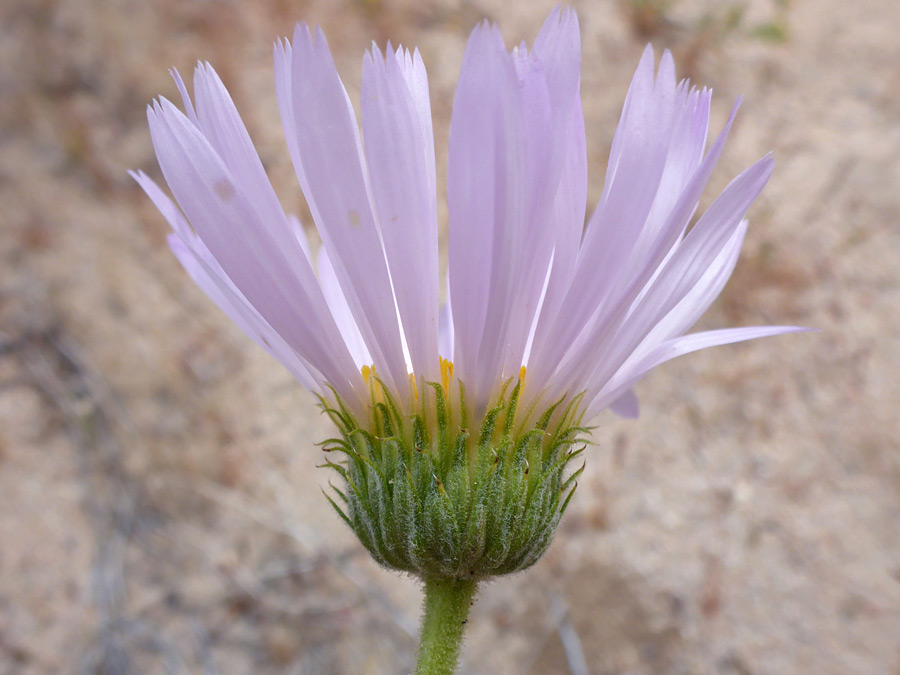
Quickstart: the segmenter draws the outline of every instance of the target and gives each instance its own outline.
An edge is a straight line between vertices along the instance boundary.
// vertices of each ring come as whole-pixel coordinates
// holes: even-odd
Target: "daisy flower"
[[[321,30],[298,25],[291,41],[279,40],[274,47],[275,84],[288,150],[323,245],[313,256],[302,225],[283,209],[229,94],[211,66],[202,62],[194,71],[193,103],[179,74],[174,73],[185,111],[161,97],[147,109],[153,146],[174,202],[142,171],[132,174],[172,226],[169,245],[190,276],[225,313],[314,393],[340,432],[323,445],[343,483],[332,503],[379,563],[422,576],[427,585],[464,583],[528,567],[544,552],[576,484],[570,461],[582,452],[587,423],[606,408],[631,418],[639,413],[633,385],[664,361],[703,348],[799,330],[771,325],[687,333],[719,294],[735,266],[748,224],[744,216],[772,174],[773,158],[767,155],[738,175],[698,218],[698,201],[721,155],[738,106],[708,145],[711,91],[677,80],[672,55],[664,52],[657,67],[651,47],[646,48],[629,89],[612,145],[601,198],[585,224],[588,169],[580,91],[580,32],[575,12],[558,8],[551,13],[530,50],[524,43],[508,52],[497,27],[485,22],[474,28],[464,53],[450,126],[447,187],[449,270],[440,280],[434,144],[426,69],[418,51],[372,47],[363,60],[360,127]]]

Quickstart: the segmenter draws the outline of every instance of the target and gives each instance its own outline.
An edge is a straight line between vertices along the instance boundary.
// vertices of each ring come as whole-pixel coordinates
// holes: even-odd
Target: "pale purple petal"
[[[664,341],[684,334],[697,322],[719,295],[730,277],[737,262],[747,229],[747,221],[743,220],[732,236],[697,282],[671,310],[664,317],[660,319],[648,334],[639,349],[648,348]]]
[[[650,211],[664,169],[672,125],[666,114],[670,112],[671,98],[655,97],[653,54],[649,46],[645,51],[628,92],[621,119],[613,142],[604,190],[599,203],[587,226],[572,281],[572,292],[550,313],[543,317],[535,338],[534,349],[543,355],[542,364],[558,362],[589,320],[608,292],[619,280],[618,273],[625,264]],[[542,369],[540,377],[550,376]]]
[[[443,358],[453,361],[453,345],[454,337],[453,330],[452,311],[449,301],[441,307],[439,315],[439,353]]]
[[[740,103],[739,100],[734,107],[726,125],[686,185],[658,236],[652,244],[646,248],[643,262],[633,262],[629,268],[629,272],[616,281],[617,291],[604,302],[594,304],[596,308],[590,316],[582,321],[583,327],[576,337],[568,341],[562,340],[557,326],[551,324],[551,329],[557,329],[554,335],[555,341],[542,345],[542,350],[547,356],[547,361],[555,366],[566,358],[574,369],[583,372],[583,365],[588,353],[603,354],[633,307],[637,297],[646,292],[673,255],[690,218],[718,160],[723,149]],[[572,289],[570,300],[586,292],[577,286]],[[698,125],[705,127],[704,114],[701,107]],[[570,309],[560,315],[572,318]],[[695,142],[702,143],[698,131]],[[565,381],[565,377],[558,377],[559,381]],[[587,301],[583,296],[581,302]]]
[[[308,237],[302,223],[297,216],[289,213],[288,218],[289,227],[297,240],[307,260],[311,265],[312,261],[312,256]]]
[[[557,311],[570,289],[584,226],[587,191],[587,162],[585,128],[580,98],[572,108],[573,119],[569,129],[568,147],[552,211],[548,221],[550,229],[555,235],[552,265],[545,292],[528,346],[528,360],[537,378],[543,378],[555,368],[557,361],[545,350],[533,350],[534,337],[541,331],[545,338],[557,316]]]
[[[638,419],[640,410],[638,399],[633,389],[630,389],[625,392],[609,405],[609,409],[619,416],[626,419]]]
[[[570,358],[576,360],[585,358],[584,351],[592,345],[605,344],[614,335],[633,307],[640,295],[645,294],[676,250],[703,191],[719,159],[740,104],[738,99],[724,128],[710,150],[686,185],[668,216],[665,224],[653,239],[645,239],[645,246],[639,241],[632,253],[630,264],[623,270],[614,293],[597,311],[585,328],[570,352]],[[700,100],[699,126],[705,128],[704,114],[701,107],[705,104]],[[698,132],[694,139],[697,145],[704,144]]]
[[[578,100],[578,25],[572,12],[555,13],[546,23],[536,48],[530,54],[523,44],[508,55],[497,30],[483,23],[473,32],[465,55],[451,123],[448,203],[450,214],[450,266],[454,307],[466,307],[454,313],[457,369],[469,388],[486,397],[506,379],[517,376],[526,354],[558,232],[554,224],[554,200],[572,145],[579,116],[572,111]],[[579,174],[569,166],[571,189],[578,190]],[[577,147],[570,164],[578,164]]]
[[[498,32],[485,22],[475,28],[467,45],[455,97],[450,129],[448,185],[450,287],[453,299],[454,347],[455,372],[474,391],[479,372],[478,360],[490,296],[495,233],[502,230],[498,221],[522,220],[524,207],[521,152],[523,131],[521,118],[518,114],[518,78]]]
[[[295,264],[299,263],[302,252],[285,218],[285,214],[247,131],[231,98],[214,69],[207,63],[199,63],[195,70],[194,83],[196,106],[196,116],[200,130],[213,147],[231,174],[234,180],[247,195],[249,203],[257,213],[260,221],[282,248],[282,253]]]
[[[245,333],[283,364],[302,385],[313,392],[321,392],[322,376],[290,347],[259,314],[234,285],[193,231],[176,205],[145,173],[131,171],[130,175],[135,179],[175,231],[166,238],[173,253],[194,281],[226,315],[230,317]]]
[[[318,253],[318,272],[319,280],[325,299],[343,338],[358,368],[372,364],[372,359],[339,284],[326,248],[323,244]]]
[[[711,92],[690,91],[685,97],[682,86],[674,98],[675,102],[672,113],[674,125],[666,158],[665,166],[655,198],[646,222],[632,252],[629,264],[623,272],[624,279],[629,279],[639,272],[661,240],[671,240],[665,226],[674,227],[675,223],[670,217],[684,194],[702,159],[708,131],[708,121]],[[679,235],[687,225],[688,218],[678,220]]]
[[[170,248],[191,278],[224,313],[246,334],[275,358],[308,390],[317,393],[323,393],[323,377],[312,366],[304,361],[259,314],[227,277],[209,253],[203,250],[198,238],[190,246],[175,234],[169,234],[168,241]]]
[[[163,99],[148,111],[152,139],[163,174],[184,214],[229,278],[266,321],[309,363],[313,363],[342,396],[353,397],[360,378],[355,377],[356,369],[331,318],[314,276],[304,256],[286,256],[281,241],[274,237],[271,224],[262,223],[249,201],[253,196],[246,193],[199,130],[167,100]],[[283,232],[290,232],[286,219],[283,215]]]
[[[680,176],[693,165],[693,153],[702,154],[708,125],[709,105],[709,91],[696,95],[696,103],[691,122],[691,131],[683,130],[691,141],[679,143],[674,142],[667,159],[667,169],[662,182],[678,180],[685,183],[679,188],[672,186],[661,188],[654,203],[655,209],[660,203],[671,204],[671,209],[665,214],[662,209],[651,214],[639,240],[635,246],[627,270],[623,275],[615,300],[615,304],[610,303],[600,319],[606,322],[618,322],[637,294],[647,288],[663,268],[679,244],[722,152],[740,105],[740,98],[735,104],[727,122],[708,153],[690,175]],[[669,190],[676,199],[666,197],[663,190]],[[675,170],[669,171],[670,166],[674,166]]]
[[[185,84],[177,68],[173,68],[169,71],[175,82],[183,103],[185,110],[185,114],[192,123],[199,128],[200,124],[195,111],[193,103],[189,95]]]
[[[534,337],[543,306],[546,300],[547,293],[550,283],[554,266],[555,257],[551,254],[551,261],[546,271],[541,293],[533,319],[532,324],[529,329],[524,351],[520,365],[528,365],[533,345]]]
[[[394,54],[389,45],[386,57],[375,46],[364,58],[362,86],[362,117],[366,156],[375,204],[393,288],[413,371],[431,381],[438,380],[438,252],[434,154],[430,123],[430,109],[427,105],[427,82],[423,68],[417,71],[410,59],[409,74],[405,74],[407,53]],[[412,79],[416,94],[409,88]]]
[[[319,29],[314,42],[307,28],[300,24],[295,31],[290,64],[285,63],[286,49],[279,55],[276,47],[276,82],[282,81],[277,91],[279,98],[290,97],[290,102],[280,104],[288,143],[294,146],[291,154],[301,186],[323,241],[329,251],[336,275],[379,374],[393,390],[405,395],[409,385],[391,283],[369,193],[359,130],[349,99],[338,75],[324,36]]]
[[[259,216],[259,221],[265,225],[273,238],[278,241],[282,253],[292,265],[303,265],[300,256],[304,255],[309,260],[308,243],[299,222],[287,220],[248,133],[230,96],[213,68],[207,63],[200,63],[195,70],[194,83],[196,102],[196,112],[191,104],[184,84],[177,71],[173,73],[190,119],[212,145],[232,175],[234,180],[248,195],[249,201]]]
[[[176,205],[144,171],[129,171],[129,175],[138,183],[178,236],[184,240],[194,235],[185,217]]]
[[[425,172],[428,183],[427,194],[432,204],[431,208],[436,211],[437,199],[437,188],[435,170],[435,161],[432,118],[428,80],[425,65],[417,48],[412,54],[407,50],[398,49],[395,54],[397,61],[406,80],[408,89],[416,110],[416,119],[421,125],[421,137],[425,140],[423,147],[426,154],[425,165],[430,169]]]
[[[764,186],[772,172],[774,161],[768,155],[738,176],[715,201],[692,229],[662,270],[638,305],[632,309],[628,318],[617,332],[595,342],[588,355],[571,362],[566,369],[575,382],[589,382],[592,388],[599,389],[646,336],[656,323],[687,295],[727,245],[740,225],[747,210]],[[582,380],[578,373],[587,374]]]
[[[499,383],[518,376],[539,302],[552,253],[554,232],[547,226],[562,166],[564,129],[554,126],[548,85],[543,65],[534,53],[528,54],[523,45],[511,55],[519,80],[517,109],[506,111],[506,115],[520,117],[522,122],[520,185],[506,193],[508,216],[518,213],[515,217],[498,218],[495,224],[492,269],[489,290],[490,295],[479,357],[479,391],[488,392]],[[511,205],[514,199],[520,199],[522,203]]]
[[[445,283],[446,301],[441,308],[439,316],[439,354],[444,358],[451,361],[454,361],[454,330],[449,278],[449,273],[445,278]]]
[[[535,41],[532,51],[543,65],[551,102],[554,109],[553,115],[555,123],[565,124],[570,114],[570,106],[577,96],[580,79],[581,46],[580,31],[577,16],[574,10],[557,6],[546,19]]]
[[[788,333],[805,332],[811,329],[791,326],[764,326],[723,329],[697,333],[668,340],[633,362],[627,362],[603,388],[588,408],[586,419],[589,419],[605,409],[651,370],[665,362],[685,354],[711,347]]]
[[[524,58],[524,45],[519,51],[518,66],[520,81],[526,76],[545,84],[549,98],[549,120],[533,113],[540,110],[539,106],[527,100],[523,102],[527,138],[539,138],[550,142],[545,146],[539,146],[526,157],[527,168],[535,172],[528,179],[528,191],[534,198],[527,211],[535,224],[527,235],[526,250],[532,252],[525,262],[528,281],[522,289],[527,299],[522,305],[524,322],[528,336],[523,348],[520,338],[523,333],[521,323],[510,333],[520,337],[512,340],[506,335],[507,346],[504,367],[504,378],[515,373],[519,365],[532,360],[541,353],[532,349],[535,335],[542,316],[553,312],[544,312],[543,307],[555,309],[567,291],[572,277],[583,230],[587,187],[587,162],[584,123],[580,94],[581,41],[577,16],[570,8],[556,7],[543,25],[529,58]],[[547,254],[552,250],[553,263],[550,269]]]
[[[373,363],[385,383],[405,400],[411,394],[409,372],[430,381],[438,380],[438,355],[452,360],[474,414],[481,414],[499,389],[528,363],[524,405],[584,393],[590,416],[608,407],[623,417],[636,417],[640,409],[632,386],[652,368],[677,355],[718,344],[800,330],[789,326],[734,329],[683,336],[721,292],[736,264],[746,230],[745,214],[772,172],[768,156],[737,177],[690,229],[701,195],[722,152],[738,106],[707,152],[711,93],[677,81],[672,53],[664,52],[657,67],[648,45],[631,82],[611,147],[603,193],[585,228],[587,157],[580,93],[580,30],[573,10],[552,10],[530,51],[524,43],[508,53],[498,29],[485,22],[475,28],[466,47],[451,120],[448,169],[449,263],[447,302],[439,310],[435,155],[427,75],[419,52],[373,46],[363,63],[362,120],[365,142],[323,35],[298,24],[292,42],[277,40],[274,51],[276,93],[291,159],[323,243],[315,277],[305,230],[295,218],[286,216],[228,92],[208,63],[197,65],[193,103],[177,70],[172,72],[187,114],[163,100],[149,110],[151,133],[159,161],[178,207],[142,172],[132,174],[172,226],[171,247],[188,272],[218,305],[308,387],[322,393],[331,385],[359,411],[367,396],[359,368]]]

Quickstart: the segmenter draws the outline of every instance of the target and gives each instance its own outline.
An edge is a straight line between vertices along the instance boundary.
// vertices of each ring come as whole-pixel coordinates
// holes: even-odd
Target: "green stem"
[[[473,580],[465,580],[434,577],[425,579],[425,598],[416,675],[452,675],[456,669],[463,633],[470,607],[473,603],[477,582]]]

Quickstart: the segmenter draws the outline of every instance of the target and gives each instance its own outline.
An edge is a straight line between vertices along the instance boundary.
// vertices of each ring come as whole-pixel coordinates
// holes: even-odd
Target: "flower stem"
[[[416,675],[452,675],[456,669],[463,632],[478,583],[472,580],[433,577],[425,579],[425,598]]]

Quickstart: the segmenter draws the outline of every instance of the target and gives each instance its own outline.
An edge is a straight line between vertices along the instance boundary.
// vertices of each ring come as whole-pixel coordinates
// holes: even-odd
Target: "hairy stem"
[[[425,597],[416,675],[452,675],[456,669],[463,633],[470,607],[473,603],[477,585],[476,581],[437,577],[425,578]]]

